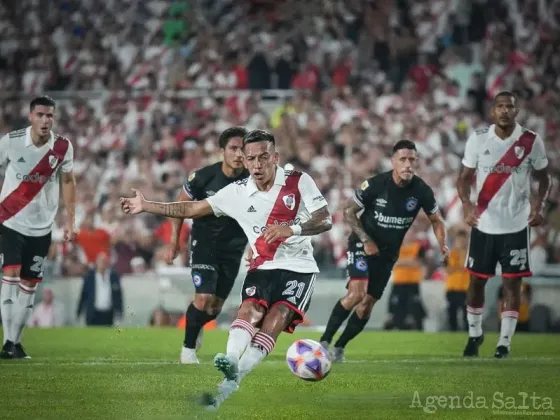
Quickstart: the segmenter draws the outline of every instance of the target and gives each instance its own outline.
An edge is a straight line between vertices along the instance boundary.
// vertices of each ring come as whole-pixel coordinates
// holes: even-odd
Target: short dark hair
[[[225,149],[232,138],[239,137],[243,139],[247,134],[248,130],[240,126],[235,127],[231,127],[223,131],[219,137],[219,148]]]
[[[30,103],[30,111],[34,111],[32,110],[37,106],[47,106],[51,107],[56,108],[56,104],[54,100],[50,96],[44,95],[45,96],[40,96],[33,99]]]
[[[409,140],[404,139],[399,141],[393,146],[392,152],[392,156],[400,150],[405,149],[417,151],[417,150],[416,146],[414,142]]]
[[[494,96],[493,102],[495,103],[498,98],[501,97],[510,97],[517,101],[517,97],[516,96],[513,92],[509,91],[500,91],[499,93]]]
[[[270,133],[266,131],[262,130],[252,130],[245,135],[243,139],[243,147],[250,143],[254,143],[264,141],[271,143],[275,147],[275,140],[274,136]]]

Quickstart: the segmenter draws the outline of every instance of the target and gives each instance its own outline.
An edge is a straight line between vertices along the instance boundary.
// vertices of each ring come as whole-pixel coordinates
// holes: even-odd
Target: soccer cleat
[[[180,363],[183,364],[198,364],[200,363],[198,359],[196,354],[196,350],[187,348],[183,346],[182,349],[180,356]]]
[[[220,353],[215,356],[214,361],[214,365],[224,376],[226,380],[231,381],[237,381],[239,376],[237,362],[232,361],[227,355]]]
[[[463,353],[463,357],[478,357],[479,353],[479,347],[483,344],[484,340],[484,335],[482,335],[478,337],[470,337],[469,336],[468,341]]]
[[[16,359],[30,359],[32,358],[28,355],[26,353],[21,343],[17,343],[14,345],[14,349],[13,358]]]
[[[217,409],[216,398],[211,394],[206,392],[201,395],[200,402],[200,404],[206,408],[208,410],[215,410]]]
[[[509,358],[509,353],[510,355],[509,349],[505,346],[502,345],[497,347],[495,352],[494,354],[494,358],[500,359],[504,359]]]
[[[335,347],[331,350],[330,354],[332,362],[336,363],[340,363],[345,361],[344,348],[340,347]]]
[[[323,348],[328,355],[329,349],[329,345],[330,343],[326,341],[321,341],[321,343],[320,343]]]
[[[12,342],[8,340],[4,343],[1,353],[0,351],[0,358],[3,359],[12,359],[14,356],[14,350],[15,348],[13,342]]]
[[[218,390],[220,394],[230,394],[237,391],[239,387],[237,381],[224,379],[218,386]]]

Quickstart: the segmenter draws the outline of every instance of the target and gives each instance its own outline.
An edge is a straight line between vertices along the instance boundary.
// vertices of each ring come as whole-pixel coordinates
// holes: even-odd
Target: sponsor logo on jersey
[[[374,219],[377,221],[379,226],[382,227],[402,229],[406,228],[414,221],[414,217],[404,217],[388,216],[378,211],[374,211]]]
[[[290,296],[292,297],[287,298],[287,301],[295,305],[297,304],[297,301],[295,297],[294,296]]]
[[[358,258],[355,263],[355,267],[360,271],[364,272],[368,270],[368,266],[367,261],[363,258]]]
[[[482,168],[484,172],[491,173],[521,173],[527,170],[522,166],[512,166],[501,164],[500,165],[492,166],[483,166]]]
[[[387,203],[387,200],[383,199],[384,198],[380,198],[376,200],[376,202],[377,206],[381,207],[385,207]]]
[[[417,207],[418,203],[418,199],[414,197],[411,197],[407,199],[406,204],[405,206],[408,211],[414,211]]]
[[[248,209],[247,212],[256,212],[256,208],[255,210],[254,206],[251,205]]]
[[[193,283],[195,287],[200,287],[200,286],[202,283],[202,276],[198,273],[194,273],[192,277],[193,279]]]
[[[282,199],[284,203],[289,210],[293,210],[295,206],[295,196],[294,194],[290,194],[289,195],[285,195]]]
[[[206,191],[207,196],[213,196],[217,193],[216,192],[212,191]]]
[[[291,226],[296,225],[300,223],[300,218],[296,218],[296,219],[288,221],[288,222],[284,221],[280,222],[278,220],[274,220],[271,225],[280,226]],[[261,234],[265,232],[267,228],[266,226],[253,226],[253,232],[257,234]]]
[[[56,175],[52,175],[48,177],[40,174],[36,173],[32,175],[17,173],[16,174],[16,179],[25,182],[44,184],[50,181],[54,182],[56,179]]]
[[[255,286],[251,286],[251,287],[245,289],[245,294],[246,292],[247,296],[254,296],[256,292],[256,288]]]

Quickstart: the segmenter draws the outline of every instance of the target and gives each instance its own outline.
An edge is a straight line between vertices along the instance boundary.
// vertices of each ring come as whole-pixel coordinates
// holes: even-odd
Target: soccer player
[[[471,135],[467,141],[461,170],[457,184],[458,194],[462,202],[466,222],[472,227],[466,267],[471,276],[467,297],[467,316],[469,327],[469,338],[463,354],[467,357],[478,356],[479,348],[483,341],[482,320],[486,280],[494,276],[497,263],[501,263],[504,294],[500,336],[494,357],[504,358],[509,356],[511,339],[515,331],[519,310],[522,278],[531,276],[529,257],[529,227],[543,224],[543,205],[551,186],[550,178],[547,170],[548,162],[543,141],[539,135],[520,126],[515,120],[519,111],[514,94],[504,91],[495,96],[491,113],[494,124]],[[530,200],[531,190],[531,172],[539,184],[537,196]],[[476,203],[471,203],[471,186],[476,173]]]
[[[326,201],[310,176],[299,171],[286,171],[278,165],[279,156],[275,149],[275,138],[263,130],[253,130],[244,137],[244,162],[252,176],[229,185],[203,201],[170,203],[147,202],[137,190],[134,198],[121,198],[121,205],[125,213],[137,214],[143,211],[173,217],[199,218],[212,215],[232,217],[239,222],[249,241],[252,251],[249,271],[242,287],[242,301],[237,317],[231,327],[227,344],[227,354],[217,354],[214,360],[215,366],[226,376],[219,388],[220,394],[215,398],[208,395],[207,405],[216,409],[233,391],[237,390],[240,380],[256,367],[272,350],[280,333],[284,331],[291,333],[302,320],[309,306],[318,270],[310,237],[331,229],[332,223]]]
[[[195,287],[195,295],[186,312],[185,338],[180,356],[181,364],[199,364],[196,353],[197,339],[204,325],[217,317],[235,282],[247,243],[247,239],[238,223],[230,217],[219,218],[212,215],[194,220],[191,237],[190,262],[193,283]],[[248,130],[242,127],[233,127],[224,131],[219,138],[219,143],[223,156],[223,161],[201,168],[190,175],[178,197],[177,201],[201,201],[213,195],[226,186],[249,176],[243,162],[242,141]],[[184,218],[172,218],[173,227],[171,243],[165,256],[168,263],[172,263],[180,249],[179,238]]]
[[[421,209],[428,215],[438,242],[442,256],[446,258],[449,251],[446,244],[446,229],[435,199],[433,190],[420,178],[414,174],[418,163],[418,155],[415,144],[408,140],[401,140],[394,145],[392,155],[393,170],[379,174],[363,182],[352,199],[348,201],[344,210],[344,218],[353,230],[349,238],[347,265],[347,294],[335,304],[324,333],[320,340],[324,347],[328,348],[336,332],[350,314],[355,309],[344,331],[335,344],[331,352],[333,361],[340,362],[344,360],[344,347],[363,330],[368,321],[375,302],[379,300],[389,280],[394,265],[398,258],[400,248],[406,233]]]
[[[0,195],[0,254],[3,254],[3,276],[0,296],[4,338],[3,346],[0,357],[6,359],[29,359],[21,343],[22,332],[32,312],[36,287],[42,278],[42,266],[50,247],[52,226],[58,210],[60,189],[61,189],[67,215],[64,236],[65,240],[73,240],[75,236],[74,222],[75,206],[75,179],[73,175],[73,148],[69,140],[52,132],[56,105],[54,100],[46,96],[32,99],[28,116],[31,126],[10,133],[0,138],[0,165],[7,164],[4,183]]]

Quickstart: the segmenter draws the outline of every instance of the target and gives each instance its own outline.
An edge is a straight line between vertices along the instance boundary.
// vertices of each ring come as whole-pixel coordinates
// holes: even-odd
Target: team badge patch
[[[51,168],[53,168],[57,165],[58,161],[57,157],[53,156],[49,156],[49,164]]]
[[[293,194],[288,194],[290,195],[283,196],[283,201],[286,206],[289,210],[293,210],[295,205],[295,195]]]
[[[196,287],[200,287],[200,286],[202,283],[202,277],[200,274],[196,273],[194,273],[192,277],[193,279],[193,283],[195,286]]]
[[[190,182],[195,178],[196,174],[196,172],[194,172],[190,174],[188,178],[188,182]]]
[[[522,156],[523,158],[525,152],[525,148],[523,147],[515,146],[514,149],[515,154],[518,159],[522,159]]]
[[[254,296],[256,292],[256,287],[254,286],[248,288],[246,288],[245,291],[248,296]]]
[[[362,258],[358,259],[357,259],[355,263],[355,267],[360,271],[364,272],[368,270],[368,265],[366,260]]]
[[[369,186],[369,184],[367,180],[363,182],[360,187],[362,191],[363,190],[366,190]]]
[[[406,210],[410,211],[414,211],[417,208],[418,202],[417,198],[413,197],[409,198],[408,197],[406,204]]]

